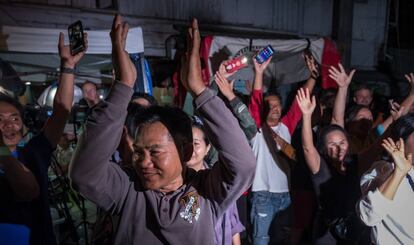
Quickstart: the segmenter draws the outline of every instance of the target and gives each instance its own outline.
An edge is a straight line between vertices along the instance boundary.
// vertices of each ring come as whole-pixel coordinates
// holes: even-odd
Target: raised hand
[[[330,67],[329,72],[329,77],[336,81],[336,82],[340,88],[343,87],[348,87],[351,82],[355,72],[355,69],[353,70],[348,74],[346,72],[341,63],[339,63],[338,66],[339,66],[339,70],[333,66]]]
[[[395,171],[399,171],[400,173],[405,175],[406,174],[410,171],[413,165],[412,162],[412,155],[411,153],[406,156],[405,153],[404,142],[402,138],[400,138],[397,144],[390,138],[386,138],[388,139],[384,139],[382,145],[384,148],[393,159],[395,164]]]
[[[316,79],[318,78],[320,74],[319,72],[319,68],[317,63],[314,58],[311,54],[304,54],[305,61],[308,69],[309,69],[312,78]]]
[[[87,49],[88,45],[87,33],[84,33],[84,36],[85,50],[74,55],[71,54],[70,49],[70,45],[65,45],[64,42],[64,34],[60,31],[59,38],[58,47],[60,59],[61,59],[61,66],[73,69],[76,65],[81,59],[84,55]]]
[[[198,27],[198,23],[196,19],[193,19],[192,25],[188,30],[188,48],[187,52],[188,56],[187,61],[188,59],[188,72],[187,79],[182,80],[183,85],[194,97],[202,93],[206,87],[202,79],[201,70],[201,65],[199,52],[200,48],[201,39]]]
[[[112,45],[112,60],[115,72],[115,78],[119,81],[130,87],[133,87],[137,76],[137,72],[134,65],[125,49],[127,36],[128,35],[129,27],[127,22],[122,22],[121,16],[117,14],[114,18],[112,28],[110,33]]]
[[[269,58],[269,59],[261,64],[258,63],[255,58],[253,58],[254,66],[256,74],[258,74],[262,75],[264,71],[268,66],[271,61],[272,57]]]
[[[397,102],[395,102],[392,100],[389,101],[391,109],[390,112],[391,115],[393,120],[394,121],[398,120],[402,115],[403,117],[404,111],[404,106],[400,106]]]
[[[410,95],[414,95],[414,74],[412,73],[408,73],[410,74],[405,74],[405,78],[407,79],[410,84],[411,88],[410,93]]]
[[[227,60],[225,61],[224,61],[220,64],[218,72],[225,78],[227,78],[236,73],[238,71],[231,72],[233,73],[228,73],[226,69],[225,68],[227,65],[229,61]]]
[[[226,97],[228,101],[230,101],[236,97],[233,91],[234,80],[233,79],[230,83],[220,72],[217,72],[215,76],[215,80],[218,87],[221,93]]]
[[[303,88],[300,88],[297,93],[296,98],[297,101],[301,111],[304,116],[307,115],[311,115],[313,112],[316,106],[316,103],[315,96],[312,96],[312,98],[310,98],[310,94],[308,89],[306,87],[305,91]]]

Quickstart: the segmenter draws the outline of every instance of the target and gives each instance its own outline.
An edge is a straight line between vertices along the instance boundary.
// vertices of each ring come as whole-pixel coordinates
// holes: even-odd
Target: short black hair
[[[371,93],[372,95],[374,92],[374,90],[369,86],[365,84],[360,84],[356,86],[353,91],[353,96],[355,96],[356,92],[360,91],[361,90],[369,90]]]
[[[414,132],[414,113],[410,113],[406,115],[399,118],[392,126],[391,131],[391,135],[394,139],[395,140],[399,140],[397,139],[402,138],[405,142],[409,136]]]
[[[4,102],[9,104],[16,108],[18,111],[21,117],[23,118],[23,113],[24,109],[22,105],[19,101],[14,98],[2,93],[0,93],[0,102]]]
[[[193,128],[197,128],[201,130],[202,131],[204,135],[203,139],[205,142],[206,146],[210,145],[210,142],[207,136],[207,133],[204,127],[204,124],[201,118],[197,116],[192,116],[191,118],[192,122],[192,126]]]
[[[185,159],[185,148],[188,144],[192,147],[193,142],[191,120],[189,116],[185,112],[180,109],[176,107],[151,106],[146,108],[142,112],[140,116],[136,118],[136,125],[135,139],[136,139],[142,126],[147,125],[158,122],[162,123],[167,129],[169,133],[173,139],[179,155],[183,164],[189,159]]]
[[[131,101],[137,99],[142,98],[147,100],[151,106],[156,105],[158,104],[157,100],[151,95],[147,93],[139,92],[134,92],[131,98]]]
[[[83,88],[86,84],[90,84],[94,85],[97,90],[98,86],[96,83],[95,83],[91,81],[87,80],[83,83],[82,82],[81,89],[83,89]]]

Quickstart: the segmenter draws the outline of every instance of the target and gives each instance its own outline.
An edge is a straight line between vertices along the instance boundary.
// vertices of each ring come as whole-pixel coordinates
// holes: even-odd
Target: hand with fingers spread
[[[182,81],[183,85],[187,90],[189,92],[193,95],[193,97],[197,96],[203,92],[206,87],[202,79],[201,69],[200,54],[199,55],[200,50],[200,46],[201,40],[200,33],[198,27],[198,23],[196,19],[193,19],[191,27],[188,30],[188,48],[187,52],[188,70],[187,79]]]
[[[233,100],[236,97],[233,91],[234,80],[233,79],[230,83],[220,72],[217,72],[215,76],[215,80],[218,87],[220,91],[227,99],[229,101]]]
[[[315,96],[312,96],[312,99],[310,96],[309,90],[307,89],[300,88],[297,93],[296,98],[297,101],[301,111],[304,116],[311,116],[316,106],[316,103]]]
[[[412,160],[412,155],[411,153],[406,156],[405,152],[404,143],[403,139],[401,137],[397,143],[396,143],[390,138],[386,138],[388,139],[384,139],[382,145],[384,148],[393,159],[395,164],[395,171],[397,171],[402,174],[407,174],[411,169],[413,165]]]
[[[336,81],[336,82],[339,87],[339,88],[348,87],[351,82],[355,72],[355,69],[353,70],[348,74],[346,72],[342,65],[342,64],[339,63],[338,66],[339,66],[339,70],[333,66],[330,67],[329,72],[329,77]]]
[[[59,41],[58,46],[59,54],[61,61],[61,67],[69,68],[74,69],[77,63],[81,60],[85,53],[87,49],[88,45],[87,33],[84,33],[84,42],[86,47],[85,50],[74,55],[72,55],[70,49],[70,45],[65,45],[64,42],[64,34],[60,31],[59,37]]]
[[[403,116],[405,110],[404,106],[400,106],[397,102],[395,102],[392,100],[390,100],[389,103],[391,108],[390,113],[392,117],[393,121],[399,120],[398,119],[402,116]]]
[[[414,95],[414,74],[412,73],[408,73],[410,74],[405,74],[405,78],[407,79],[410,84],[411,88],[410,93],[410,95]]]
[[[269,59],[261,64],[260,64],[255,60],[257,59],[253,59],[254,65],[255,70],[256,74],[263,75],[263,74],[265,70],[268,66],[270,63],[272,59],[272,57],[269,58]]]
[[[316,61],[312,55],[310,54],[304,54],[304,56],[307,67],[309,70],[313,79],[317,79],[318,78],[320,74],[319,71],[319,67]]]
[[[134,84],[137,77],[137,73],[136,69],[129,56],[125,49],[126,45],[126,41],[129,29],[128,22],[122,22],[121,16],[117,14],[114,18],[112,28],[110,33],[112,44],[112,60],[115,72],[115,78],[119,81],[132,88]]]

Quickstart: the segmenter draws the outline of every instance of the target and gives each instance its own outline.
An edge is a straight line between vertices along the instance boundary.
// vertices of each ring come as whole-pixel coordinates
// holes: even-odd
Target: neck
[[[183,185],[183,178],[181,174],[178,177],[167,185],[159,189],[159,191],[165,194],[168,194],[175,191]]]
[[[266,122],[269,127],[273,127],[277,125],[279,122],[279,120],[277,119],[267,119]]]
[[[197,164],[192,167],[191,168],[198,172],[200,170],[206,169],[205,168],[203,162],[201,162]]]

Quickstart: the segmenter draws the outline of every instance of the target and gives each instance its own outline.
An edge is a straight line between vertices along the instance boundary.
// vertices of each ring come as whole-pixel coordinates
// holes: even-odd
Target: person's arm
[[[235,95],[233,91],[233,87],[234,81],[229,82],[225,77],[225,76],[218,72],[215,80],[220,92],[224,95],[227,100],[228,100],[234,115],[235,115],[239,122],[240,126],[244,132],[248,140],[252,140],[258,131],[256,124],[254,120],[250,114],[246,105]]]
[[[122,22],[120,15],[116,15],[113,24],[111,32],[112,48],[112,61],[115,68],[116,81],[113,86],[106,100],[99,103],[93,110],[85,125],[85,129],[79,139],[78,144],[69,169],[69,174],[73,187],[90,200],[96,203],[106,210],[119,211],[127,194],[130,184],[127,174],[121,168],[115,164],[110,163],[111,156],[117,147],[122,134],[123,126],[127,113],[127,107],[133,92],[133,87],[136,77],[136,71],[125,49],[126,38],[128,31],[128,25]]]
[[[395,195],[398,190],[401,183],[413,166],[412,163],[412,154],[405,155],[404,142],[401,138],[398,145],[390,138],[384,140],[382,145],[388,153],[392,156],[395,167],[389,175],[387,170],[381,173],[381,168],[377,169],[377,181],[381,181],[383,182],[378,184],[372,181],[372,184],[376,184],[380,187],[374,189],[372,188],[366,190],[370,190],[367,194],[362,197],[358,205],[360,216],[363,222],[369,226],[373,226],[381,221],[389,212],[393,205],[392,205]],[[388,174],[384,181],[381,180],[381,175]]]
[[[209,90],[205,86],[201,77],[201,68],[199,55],[200,41],[200,36],[197,22],[195,19],[189,31],[191,39],[192,48],[190,51],[188,81],[184,81],[184,85],[195,99],[195,104],[198,111],[203,118],[208,138],[211,139],[212,145],[218,150],[219,156],[219,162],[215,164],[210,171],[202,171],[200,178],[200,187],[205,194],[207,199],[211,199],[217,210],[216,217],[220,217],[227,208],[239,198],[242,193],[250,186],[253,180],[256,160],[244,134],[240,128],[236,119],[222,101]]]
[[[32,172],[28,169],[21,163],[15,158],[11,154],[8,156],[0,156],[0,168],[4,173],[4,177],[7,181],[14,195],[14,200],[18,202],[26,202],[30,201],[39,196],[39,186]],[[6,151],[9,149],[5,146],[0,146]]]
[[[301,111],[303,115],[302,132],[302,145],[306,162],[312,174],[318,173],[320,169],[320,156],[318,152],[313,143],[313,136],[312,131],[311,120],[312,114],[316,106],[316,101],[313,95],[311,100],[309,91],[306,88],[305,90],[301,88],[298,92],[296,96],[296,100]]]
[[[263,75],[265,70],[269,64],[272,58],[269,58],[268,60],[261,64],[257,63],[258,62],[254,59],[253,58],[255,70],[255,76],[253,86],[253,90],[251,94],[249,106],[249,111],[254,120],[255,120],[257,128],[261,128],[263,121],[263,111],[264,107],[263,98]]]
[[[339,62],[339,70],[332,66],[330,67],[329,72],[329,76],[336,82],[338,86],[338,90],[336,96],[334,104],[332,119],[331,123],[336,124],[344,128],[344,122],[346,102],[349,84],[351,83],[355,70],[352,70],[348,75],[342,65]]]
[[[58,46],[61,64],[60,77],[56,93],[53,104],[53,111],[51,116],[46,123],[44,129],[44,133],[53,149],[55,148],[61,137],[66,123],[70,116],[73,101],[74,87],[74,77],[75,79],[74,70],[76,65],[84,55],[86,50],[75,55],[71,55],[70,49],[69,45],[64,45],[64,34],[60,32]],[[87,35],[85,32],[85,43],[87,48]]]
[[[287,126],[289,130],[290,135],[293,135],[294,132],[298,123],[301,119],[302,115],[301,111],[296,100],[294,100],[289,110],[286,114],[281,120],[281,122]],[[312,93],[316,83],[316,79],[318,79],[319,75],[318,65],[317,64],[315,60],[312,56],[305,55],[305,61],[309,70],[311,75],[302,87],[303,89],[308,90],[311,95]]]

